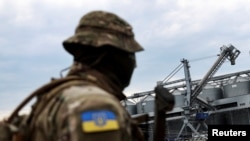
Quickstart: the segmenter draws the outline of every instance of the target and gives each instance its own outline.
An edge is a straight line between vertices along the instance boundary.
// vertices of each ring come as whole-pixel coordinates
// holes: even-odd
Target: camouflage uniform
[[[75,31],[74,35],[63,42],[64,48],[74,57],[74,61],[66,77],[54,80],[38,89],[32,94],[37,96],[37,101],[33,106],[31,114],[21,120],[23,124],[18,123],[19,133],[15,134],[15,138],[20,140],[35,141],[97,141],[103,140],[116,141],[121,141],[144,140],[140,130],[120,102],[126,98],[122,92],[129,84],[133,71],[136,66],[135,53],[144,49],[135,41],[131,26],[124,20],[112,13],[101,11],[93,11],[82,17]]]

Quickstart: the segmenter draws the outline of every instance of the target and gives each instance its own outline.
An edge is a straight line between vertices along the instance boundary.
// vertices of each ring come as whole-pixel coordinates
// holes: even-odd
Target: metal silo
[[[212,102],[216,100],[224,98],[223,97],[223,92],[221,87],[215,87],[213,88],[205,88],[203,89],[201,94],[199,96],[201,97],[208,102]]]
[[[182,90],[175,90],[171,93],[174,95],[175,99],[175,106],[173,107],[181,107],[185,106],[185,95],[186,91]]]
[[[131,115],[137,114],[137,111],[136,104],[128,100],[124,100],[126,101],[122,101],[122,104]]]
[[[227,98],[238,96],[248,94],[250,94],[250,81],[238,81],[234,82],[232,84],[228,84],[223,87],[224,91],[224,97]]]
[[[145,97],[138,102],[136,108],[137,106],[137,113],[139,114],[143,113],[154,112],[155,97],[150,95],[149,95]]]

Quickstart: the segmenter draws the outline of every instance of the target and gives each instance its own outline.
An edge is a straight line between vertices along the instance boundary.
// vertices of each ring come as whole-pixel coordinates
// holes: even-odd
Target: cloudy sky
[[[72,35],[79,20],[85,14],[94,10],[103,10],[115,13],[127,21],[133,26],[136,40],[143,46],[145,50],[137,54],[137,62],[138,66],[133,75],[130,86],[126,88],[124,92],[128,95],[153,89],[157,81],[162,81],[167,76],[180,64],[182,59],[188,59],[191,67],[190,70],[192,80],[201,79],[215,62],[220,51],[220,46],[232,44],[242,52],[237,59],[235,65],[230,65],[230,62],[226,61],[215,75],[231,73],[247,70],[249,70],[250,60],[250,0],[153,0],[100,0],[96,2],[84,0],[11,0],[0,0],[0,97],[0,117],[7,116],[9,112],[15,108],[21,101],[37,88],[46,83],[53,77],[60,78],[60,71],[72,64],[72,58],[62,47],[62,41]],[[177,79],[184,78],[184,71],[180,70],[172,79]]]

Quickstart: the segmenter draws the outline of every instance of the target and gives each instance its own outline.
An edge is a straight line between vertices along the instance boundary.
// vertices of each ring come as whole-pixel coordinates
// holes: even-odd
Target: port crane
[[[210,109],[211,110],[215,108],[208,104],[209,103],[204,102],[204,100],[199,97],[197,97],[200,93],[207,82],[211,80],[211,79],[217,71],[222,65],[225,61],[227,58],[231,63],[231,65],[235,65],[235,61],[238,56],[239,56],[240,52],[238,49],[236,49],[233,45],[225,46],[225,45],[220,48],[221,50],[221,52],[218,58],[210,69],[203,78],[203,79],[200,80],[199,84],[197,84],[190,97],[190,104],[196,102],[205,107]]]
[[[218,58],[211,68],[201,80],[197,83],[195,88],[192,90],[191,76],[190,76],[188,60],[184,59],[181,61],[183,65],[180,65],[171,72],[163,81],[160,81],[156,84],[165,86],[181,82],[186,81],[187,94],[186,97],[187,97],[186,106],[190,106],[195,102],[196,102],[208,108],[209,109],[214,109],[214,108],[202,99],[198,97],[197,97],[200,93],[207,82],[210,80],[225,61],[227,58],[231,63],[231,65],[235,65],[235,61],[238,56],[239,56],[240,52],[240,51],[230,44],[229,46],[224,45],[220,48],[221,52]],[[184,66],[184,70],[185,78],[168,82],[169,79],[178,71],[182,68]],[[152,90],[143,92],[137,93],[136,93],[126,98],[131,99],[141,97],[148,95],[154,94],[154,93],[155,92]],[[176,87],[167,87],[170,89],[174,89]]]
[[[187,126],[197,135],[199,136],[198,129],[201,124],[205,126],[207,128],[205,122],[200,122],[196,128],[192,127],[194,126],[189,122],[190,116],[191,115],[193,111],[197,112],[197,107],[194,107],[198,105],[198,110],[199,108],[203,109],[205,108],[208,110],[215,110],[215,107],[214,107],[205,101],[205,100],[198,96],[201,92],[203,88],[207,83],[209,81],[213,78],[214,75],[222,65],[225,61],[227,58],[231,63],[231,65],[235,65],[235,61],[238,56],[239,56],[240,52],[240,51],[230,44],[229,46],[223,45],[220,49],[220,53],[216,61],[202,79],[198,81],[194,86],[192,82],[190,74],[188,60],[184,59],[181,61],[183,65],[180,65],[169,75],[164,80],[157,83],[157,85],[168,85],[176,83],[186,81],[186,85],[185,106],[181,108],[183,108],[185,117],[183,121],[183,125],[181,129],[178,134],[177,139],[179,138],[184,128]],[[182,68],[183,66],[184,70],[185,78],[169,82],[168,81],[174,74]],[[142,92],[140,93],[136,93],[129,97],[128,98],[128,99],[141,97],[146,95],[150,95],[154,93],[153,89],[150,91]],[[195,113],[200,117],[202,117],[199,119],[206,118],[206,114],[205,114],[201,112],[202,113]],[[176,88],[174,87],[168,87],[169,90],[174,89]],[[200,120],[203,121],[205,120]]]
[[[231,65],[235,65],[235,61],[238,56],[239,56],[240,52],[238,49],[237,49],[232,45],[227,46],[223,45],[220,49],[221,51],[220,55],[210,69],[200,81],[195,85],[194,89],[192,89],[191,77],[190,76],[188,61],[184,59],[182,61],[184,68],[185,77],[187,93],[186,92],[185,106],[183,107],[184,111],[185,117],[183,121],[183,125],[181,129],[178,134],[177,139],[179,138],[184,128],[187,126],[197,135],[199,136],[198,130],[201,124],[202,125],[206,127],[204,128],[208,128],[204,121],[208,117],[208,113],[205,113],[200,110],[205,108],[208,110],[216,110],[215,108],[202,98],[197,96],[201,93],[201,92],[204,87],[207,83],[207,82],[211,80],[214,75],[222,65],[225,61],[227,58],[231,63]],[[199,123],[197,127],[195,129],[193,126],[189,121],[192,113],[195,109],[196,118],[199,119]],[[194,107],[198,105],[200,107]]]

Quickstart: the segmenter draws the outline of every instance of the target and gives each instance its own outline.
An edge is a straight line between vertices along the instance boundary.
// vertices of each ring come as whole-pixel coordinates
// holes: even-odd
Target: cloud
[[[220,35],[220,32],[235,32],[241,33],[238,28],[248,29],[249,27],[248,21],[245,17],[240,15],[249,15],[247,11],[248,5],[249,2],[245,1],[241,1],[237,2],[233,1],[222,1],[218,2],[212,1],[207,2],[194,0],[188,1],[179,0],[175,5],[168,5],[165,3],[156,8],[163,9],[160,7],[165,7],[165,10],[159,11],[152,20],[148,17],[149,23],[147,22],[151,27],[147,28],[146,32],[150,32],[150,35],[154,37],[154,36],[163,38],[171,40],[172,39],[185,38],[191,35],[195,35],[203,33],[216,32],[213,30],[210,29],[215,29]],[[221,28],[215,28],[219,26]]]
[[[37,87],[49,81],[52,76],[59,77],[59,71],[71,64],[72,58],[62,47],[62,41],[72,35],[82,15],[93,10],[106,10],[115,13],[126,20],[133,26],[136,39],[146,50],[137,54],[137,67],[131,81],[131,85],[125,90],[128,95],[132,93],[150,90],[156,85],[156,82],[162,80],[180,64],[183,58],[190,60],[191,71],[192,79],[197,79],[202,77],[210,68],[216,59],[216,55],[220,52],[219,48],[223,45],[232,44],[242,52],[236,62],[236,66],[230,66],[228,62],[223,65],[218,73],[226,73],[249,69],[249,63],[250,25],[249,17],[250,1],[242,0],[211,0],[207,1],[195,0],[162,0],[150,1],[140,0],[136,1],[130,0],[103,0],[96,2],[90,1],[74,0],[70,1],[66,0],[53,1],[49,0],[24,0],[20,1],[10,0],[2,0],[0,3],[0,18],[1,22],[0,29],[0,69],[1,90],[0,99],[6,98],[0,102],[13,107],[28,94]],[[184,78],[183,70],[182,70],[172,79],[177,79]],[[10,103],[13,98],[13,94],[19,96]]]

